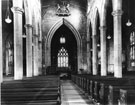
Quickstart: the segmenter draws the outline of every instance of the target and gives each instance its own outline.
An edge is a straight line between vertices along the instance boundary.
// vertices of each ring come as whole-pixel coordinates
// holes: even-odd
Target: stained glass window
[[[57,59],[58,61],[57,60],[58,64],[57,63],[58,66],[59,67],[68,67],[68,54],[66,50],[62,47],[60,50],[59,50]]]
[[[135,65],[135,32],[134,31],[130,33],[130,57],[131,63],[130,63],[133,68]]]

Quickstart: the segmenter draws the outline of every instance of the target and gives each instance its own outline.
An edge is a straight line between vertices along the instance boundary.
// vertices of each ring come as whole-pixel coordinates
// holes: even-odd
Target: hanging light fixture
[[[98,42],[97,47],[100,47],[100,44]]]
[[[130,13],[129,4],[129,0],[128,1],[128,20],[126,24],[127,26],[131,26],[132,24],[129,18],[130,18]]]
[[[11,15],[9,7],[9,0],[7,0],[7,8],[6,12],[5,21],[7,23],[11,23],[13,21],[9,18],[11,18]]]
[[[60,43],[63,44],[66,42],[65,37],[63,37],[63,34],[61,38],[60,36]]]
[[[107,39],[111,39],[110,33],[107,37]]]
[[[127,26],[131,26],[133,24],[129,21],[131,20],[129,18],[128,21],[126,24]]]

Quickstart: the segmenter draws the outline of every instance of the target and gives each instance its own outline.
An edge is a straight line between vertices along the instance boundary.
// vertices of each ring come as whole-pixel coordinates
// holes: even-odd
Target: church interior
[[[74,105],[135,105],[135,32],[135,0],[0,0],[0,60],[0,91],[1,95],[0,100],[1,105]]]

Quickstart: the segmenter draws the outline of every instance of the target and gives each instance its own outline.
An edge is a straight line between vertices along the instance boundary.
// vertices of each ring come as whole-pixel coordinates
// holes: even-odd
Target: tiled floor
[[[85,95],[83,91],[76,85],[71,81],[69,80],[61,80],[61,99],[62,101],[61,105],[94,105],[90,99],[86,96]]]

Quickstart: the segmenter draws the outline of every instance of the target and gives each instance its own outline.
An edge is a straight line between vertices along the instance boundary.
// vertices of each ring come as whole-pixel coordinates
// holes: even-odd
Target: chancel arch
[[[78,69],[81,68],[81,61],[82,53],[81,55],[82,50],[81,52],[82,48],[82,43],[81,38],[79,32],[75,29],[73,25],[65,19],[64,18],[60,20],[56,23],[56,25],[55,23],[49,31],[47,35],[47,37],[45,45],[45,51],[46,55],[45,60],[46,66],[51,66],[51,42],[54,35],[57,30],[63,25],[65,25],[70,31],[71,29],[71,31],[73,34],[77,43],[77,57],[76,55],[77,59],[77,67]]]

